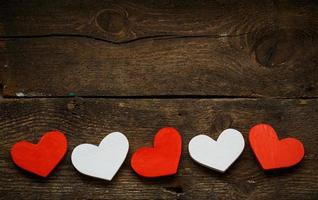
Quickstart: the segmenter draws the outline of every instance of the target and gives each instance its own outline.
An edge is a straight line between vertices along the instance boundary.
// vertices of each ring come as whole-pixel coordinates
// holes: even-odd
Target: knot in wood
[[[298,30],[292,29],[287,30],[281,30],[261,35],[256,38],[258,38],[255,44],[255,54],[257,62],[264,66],[269,68],[276,67],[286,66],[292,64],[297,60],[302,59],[302,55],[309,54],[305,51],[303,51],[305,42],[311,37],[307,37],[305,33]]]
[[[117,38],[124,38],[128,33],[129,25],[128,14],[125,10],[121,9],[103,9],[96,14],[95,21],[96,26],[103,32],[112,36],[114,36]]]
[[[265,67],[276,67],[284,63],[291,56],[291,52],[289,50],[289,46],[290,46],[286,41],[280,34],[277,34],[273,33],[275,34],[267,35],[260,39],[255,48],[255,52],[257,61],[262,65]]]

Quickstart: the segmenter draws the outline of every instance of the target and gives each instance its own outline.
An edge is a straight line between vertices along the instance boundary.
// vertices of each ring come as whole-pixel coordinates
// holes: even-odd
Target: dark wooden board
[[[107,1],[91,0],[69,1],[12,0],[0,2],[0,198],[7,199],[201,199],[318,199],[318,136],[317,132],[318,114],[318,5],[316,0],[263,0],[195,1],[191,0],[135,1]],[[273,125],[280,137],[296,137],[304,143],[306,153],[303,162],[293,168],[270,172],[263,172],[253,155],[248,143],[241,157],[224,175],[198,165],[190,159],[186,145],[194,135],[204,133],[216,138],[223,129],[230,127],[240,130],[246,139],[250,127],[262,121]],[[112,182],[108,182],[84,176],[77,172],[70,163],[70,153],[75,146],[84,142],[97,144],[104,136],[113,131],[120,131],[126,134],[130,143],[130,152],[124,164]],[[153,136],[158,129],[166,125],[175,126],[183,135],[183,154],[178,174],[172,177],[150,180],[138,177],[132,170],[129,163],[132,153],[142,145],[151,145]],[[10,158],[10,148],[18,140],[37,142],[42,133],[54,129],[65,132],[69,141],[69,150],[67,156],[47,180],[29,174],[14,166]],[[68,98],[51,98],[76,95],[82,97]]]
[[[292,1],[206,1],[162,1],[158,2],[132,1],[87,1],[75,2],[56,1],[48,2],[32,1],[5,1],[0,8],[0,47],[2,83],[5,96],[65,96],[69,95],[90,96],[131,96],[194,95],[255,97],[318,97],[317,47],[318,7],[315,1],[296,2]]]
[[[246,36],[236,38],[217,39],[211,38],[184,38],[180,39],[140,41],[123,45],[116,45],[85,38],[56,38],[18,39],[6,41],[7,48],[0,50],[4,57],[8,58],[8,65],[4,70],[4,96],[14,96],[18,93],[22,93],[26,96],[66,96],[70,93],[74,93],[80,96],[134,96],[157,95],[205,95],[228,96],[245,96],[260,97],[264,96],[277,97],[314,97],[318,96],[317,42],[308,42],[307,46],[296,51],[290,62],[274,67],[264,67],[256,62],[255,55],[251,50],[253,43],[243,44],[250,38]]]
[[[183,1],[173,0],[165,1],[123,0],[109,0],[105,1],[93,0],[70,1],[66,2],[62,0],[48,1],[31,0],[27,1],[12,0],[3,2],[0,8],[1,23],[3,27],[0,35],[13,37],[26,36],[72,35],[93,37],[119,43],[151,37],[172,36],[197,36],[201,35],[218,36],[233,36],[252,32],[265,31],[296,30],[303,31],[310,35],[311,32],[316,32],[317,19],[318,15],[317,10],[317,2],[310,0],[304,1],[268,0],[252,1],[254,0],[207,1],[197,1],[189,0]]]
[[[4,99],[0,101],[0,186],[0,197],[6,199],[101,199],[240,199],[318,199],[318,136],[317,132],[318,116],[318,100],[241,99],[114,99],[92,98],[68,98],[52,99],[38,98],[36,99]],[[236,128],[242,132],[246,141],[249,128],[255,124],[262,122],[273,124],[280,137],[296,137],[304,143],[306,154],[302,163],[294,167],[279,171],[263,172],[254,157],[248,143],[242,155],[234,165],[223,175],[198,165],[190,159],[187,148],[187,144],[192,137],[198,134],[208,134],[216,139],[220,132],[224,129],[230,127]],[[107,134],[113,131],[121,131],[127,135],[130,143],[129,155],[124,164],[112,182],[108,182],[84,176],[77,172],[71,164],[70,159],[71,150],[77,145],[86,142],[96,144]],[[132,170],[129,163],[132,153],[141,146],[152,144],[152,138],[158,129],[166,125],[173,126],[181,132],[183,139],[183,152],[178,174],[172,177],[150,180],[138,177]],[[45,180],[29,174],[17,168],[11,161],[9,152],[12,145],[19,140],[29,140],[35,143],[44,132],[53,129],[59,129],[65,133],[69,141],[69,149],[66,157],[49,178]]]
[[[34,36],[57,35],[77,35],[93,37],[108,40],[114,42],[125,42],[148,37],[173,36],[212,35],[216,36],[229,35],[236,35],[254,31],[258,29],[273,29],[275,25],[273,19],[279,15],[278,8],[276,4],[270,0],[258,1],[247,0],[241,1],[184,1],[129,1],[115,0],[111,1],[85,0],[78,2],[66,1],[60,0],[48,2],[36,0],[22,1],[13,1],[3,2],[0,9],[1,13],[1,23],[4,27],[4,31],[0,35],[13,36]],[[295,13],[305,17],[313,15],[310,13],[302,13],[307,10],[308,3],[286,4],[293,6]],[[285,8],[284,3],[275,3],[280,4]],[[300,5],[300,10],[294,8]],[[303,25],[298,20],[298,25]]]

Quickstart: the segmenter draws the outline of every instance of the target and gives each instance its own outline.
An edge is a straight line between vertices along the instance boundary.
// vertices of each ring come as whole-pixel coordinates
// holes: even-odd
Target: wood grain
[[[202,35],[212,35],[216,36],[229,35],[236,35],[257,30],[266,27],[273,28],[275,23],[273,20],[278,13],[273,2],[269,0],[256,2],[251,0],[222,2],[216,1],[161,1],[157,2],[153,1],[112,1],[84,0],[80,2],[66,2],[61,0],[46,2],[35,0],[29,1],[12,1],[4,2],[1,8],[1,20],[5,27],[5,32],[0,35],[13,36],[23,36],[68,35],[79,35],[99,38],[115,42],[119,42],[130,41],[143,38],[151,37],[179,35],[183,36]],[[307,16],[312,14],[306,13],[302,13],[300,9],[301,15]],[[305,2],[302,8],[308,6]]]
[[[0,55],[4,56],[5,67],[3,74],[4,96],[22,95],[27,96],[65,96],[72,94],[83,96],[129,96],[200,95],[252,97],[318,97],[317,45],[318,7],[314,1],[297,2],[293,1],[245,1],[215,2],[189,1],[181,3],[177,1],[146,2],[142,1],[86,1],[67,3],[60,1],[45,3],[40,1],[6,2],[0,9],[0,33],[4,47],[0,49]]]
[[[0,13],[0,199],[112,199],[154,199],[318,199],[318,136],[317,132],[318,116],[318,56],[318,1],[276,0],[184,1],[170,0],[155,1],[91,0],[69,1],[12,0],[1,2]],[[249,128],[261,122],[272,124],[281,137],[296,137],[305,144],[305,157],[303,162],[293,168],[263,173],[248,144],[239,160],[224,175],[195,164],[188,155],[187,144],[193,136],[204,133],[216,138],[225,129],[230,127],[240,130],[246,139]],[[130,143],[130,152],[123,166],[111,183],[81,175],[71,166],[70,153],[74,147],[84,142],[97,144],[105,135],[114,131],[120,131],[126,134]],[[168,125],[177,128],[183,135],[183,147],[182,158],[178,174],[172,177],[150,180],[138,177],[131,169],[129,163],[132,153],[141,146],[151,145],[153,136],[159,128]],[[12,163],[9,152],[12,145],[19,140],[37,142],[43,132],[56,129],[66,132],[69,142],[69,150],[66,157],[48,180],[38,178],[19,169]],[[73,98],[57,98],[66,96],[82,96]]]
[[[5,99],[0,101],[0,144],[1,148],[0,159],[0,193],[2,198],[9,199],[23,198],[28,199],[56,199],[60,198],[85,199],[126,199],[128,195],[130,199],[283,199],[317,199],[318,195],[317,172],[318,135],[316,133],[318,118],[317,100],[231,99],[134,99],[72,98],[54,99],[36,98],[38,99]],[[202,133],[208,134],[215,139],[224,128],[232,127],[241,131],[246,140],[249,128],[260,121],[272,124],[281,138],[286,137],[296,137],[304,143],[306,153],[303,162],[292,168],[279,171],[263,172],[253,155],[248,144],[242,155],[225,174],[220,174],[194,163],[188,155],[187,144],[193,136]],[[123,166],[112,182],[95,179],[82,175],[73,168],[70,161],[70,153],[75,146],[84,142],[96,144],[107,134],[113,131],[120,131],[126,134],[130,144],[129,154]],[[172,177],[150,180],[138,177],[131,169],[129,163],[132,153],[141,146],[152,144],[152,138],[158,129],[166,125],[173,126],[181,132],[183,139],[183,151],[178,174]],[[69,143],[69,150],[66,157],[53,173],[48,180],[38,178],[19,169],[11,162],[9,153],[12,145],[19,140],[29,140],[35,143],[44,132],[53,129],[58,129],[66,133]]]
[[[243,38],[230,38],[224,39],[202,38],[162,40],[152,40],[121,45],[116,45],[83,38],[66,38],[14,39],[6,42],[7,48],[0,52],[9,58],[9,66],[4,69],[4,96],[14,96],[18,93],[22,93],[26,96],[66,96],[70,93],[74,93],[80,96],[129,96],[164,95],[200,95],[266,97],[318,97],[318,72],[316,56],[318,52],[316,47],[317,42],[307,42],[308,46],[295,52],[288,62],[274,67],[265,67],[257,63],[254,52],[250,52],[254,45],[247,36]],[[307,54],[300,54],[304,50]]]

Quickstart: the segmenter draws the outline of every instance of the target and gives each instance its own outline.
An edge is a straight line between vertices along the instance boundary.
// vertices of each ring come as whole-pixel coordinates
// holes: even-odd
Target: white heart
[[[220,135],[216,141],[206,135],[198,135],[192,138],[188,146],[189,151],[191,158],[200,164],[209,168],[216,170],[220,172],[225,172],[231,165],[240,155],[244,149],[245,143],[244,139],[241,133],[234,129],[225,129]]]
[[[86,175],[107,180],[110,181],[119,169],[124,161],[127,155],[129,147],[129,142],[125,135],[119,132],[113,132],[108,135],[100,142],[99,147],[91,144],[83,144],[79,145],[74,149],[72,153],[71,158],[72,163],[77,170],[82,173]]]

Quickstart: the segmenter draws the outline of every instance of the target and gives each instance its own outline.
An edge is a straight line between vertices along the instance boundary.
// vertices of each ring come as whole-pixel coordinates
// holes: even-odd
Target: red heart
[[[40,140],[38,144],[33,144],[26,141],[21,141],[17,143],[12,147],[11,152],[11,156],[15,164],[24,169],[28,171],[43,177],[47,177],[48,175],[55,167],[61,160],[65,154],[67,149],[67,142],[66,138],[62,132],[56,131],[52,131],[44,134]]]
[[[131,165],[135,172],[140,175],[144,177],[157,177],[171,175],[176,174],[181,154],[182,145],[182,141],[181,136],[177,130],[173,128],[167,127],[159,130],[155,136],[154,143],[154,148],[146,147],[141,148],[134,153],[131,160]]]
[[[289,167],[295,165],[301,161],[304,155],[304,148],[302,143],[298,140],[294,138],[287,138],[280,140],[279,139],[274,129],[270,125],[264,124],[258,124],[250,129],[249,136],[249,140],[251,147],[255,154],[263,169],[266,170],[282,168]]]

